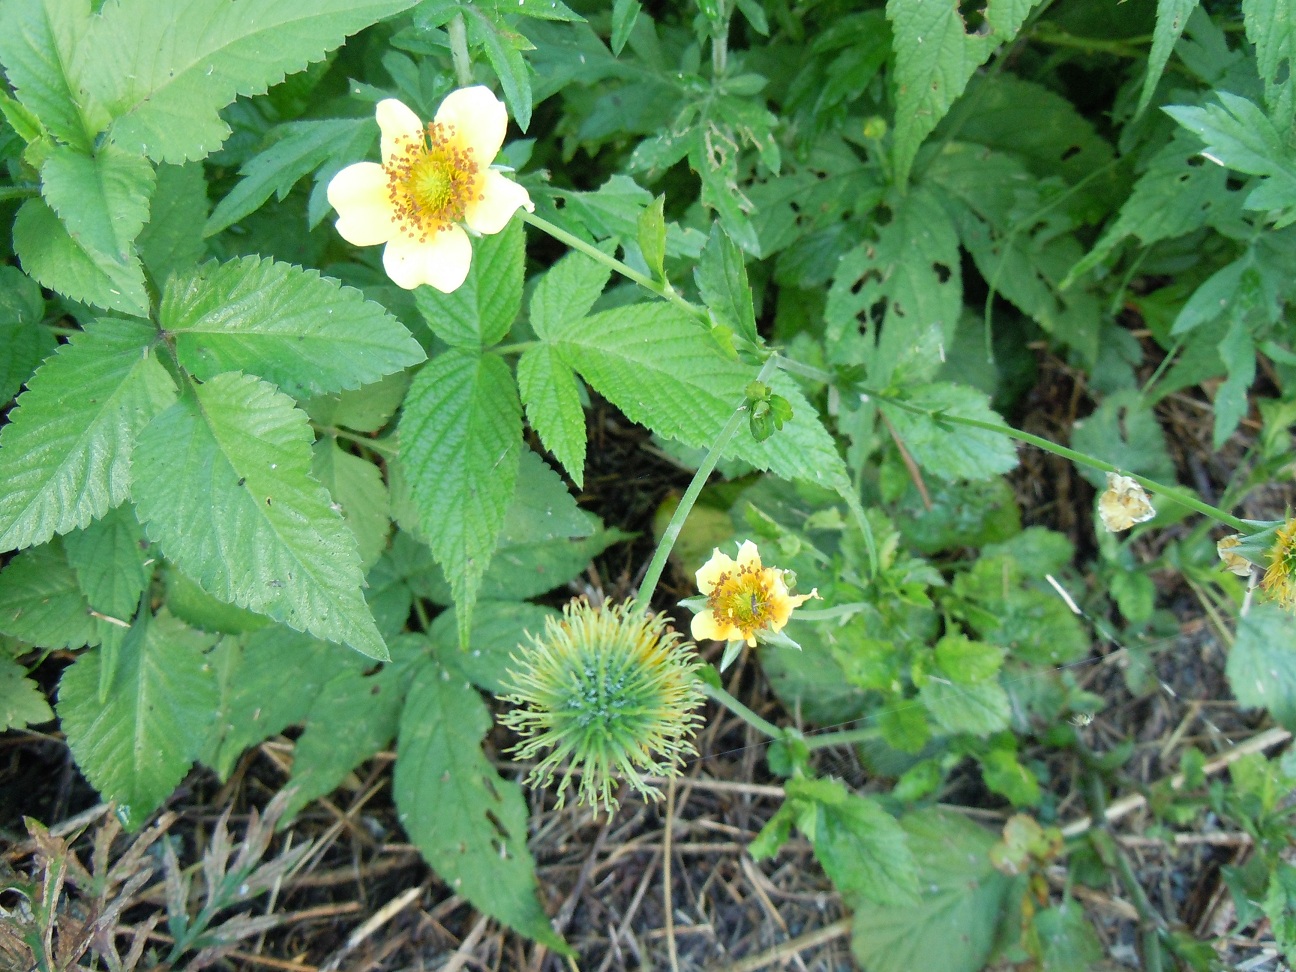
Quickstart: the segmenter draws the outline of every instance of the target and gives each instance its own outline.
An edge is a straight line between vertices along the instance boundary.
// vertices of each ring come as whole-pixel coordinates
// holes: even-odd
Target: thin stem
[[[521,215],[524,221],[604,265],[654,294],[674,304],[687,313],[709,325],[710,319],[705,309],[693,304],[684,298],[667,283],[660,283],[653,278],[638,272],[624,263],[605,253],[579,237],[536,215],[522,211]]]
[[[778,738],[784,735],[783,730],[763,718],[722,688],[698,678],[697,685],[703,694],[727,708],[763,734],[771,738]]]
[[[539,346],[542,342],[536,341],[524,341],[497,346],[491,349],[491,352],[498,355],[520,354],[533,347]]]
[[[736,408],[719,434],[694,476],[673,514],[649,564],[639,588],[640,602],[646,604],[650,602],[671,550],[704,485],[739,426],[746,411],[746,399]],[[773,354],[764,364],[757,376],[757,381],[766,382],[777,366],[778,356]]]
[[[472,85],[474,81],[466,34],[466,26],[462,13],[456,13],[447,26],[451,52],[457,82],[460,87],[466,87]]]
[[[870,741],[877,738],[880,734],[880,729],[876,726],[866,726],[854,729],[828,732],[805,736],[803,740],[807,748],[811,750]]]
[[[360,435],[341,428],[331,427],[319,427],[322,432],[347,441],[352,442],[381,455],[388,459],[396,457],[399,453],[398,447],[388,444],[383,440],[375,439]]]

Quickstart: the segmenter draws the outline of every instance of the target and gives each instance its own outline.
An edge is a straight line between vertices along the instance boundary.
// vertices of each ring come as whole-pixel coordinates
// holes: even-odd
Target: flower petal
[[[384,163],[388,163],[398,146],[398,142],[413,140],[422,141],[424,134],[424,125],[420,118],[407,106],[397,99],[384,99],[376,105],[376,117],[381,133],[381,156]]]
[[[450,293],[460,286],[468,275],[472,254],[471,244],[465,232],[459,226],[452,226],[435,234],[426,241],[416,241],[404,236],[397,236],[387,243],[383,256],[384,267],[389,277],[400,287],[411,290],[422,284],[428,284],[445,293]]]
[[[504,229],[517,209],[524,208],[529,212],[534,212],[534,206],[526,189],[494,170],[488,170],[479,184],[480,198],[469,203],[465,212],[465,221],[472,230],[485,235],[495,234]]]
[[[717,548],[713,548],[713,554],[709,561],[696,572],[697,585],[701,593],[705,595],[710,595],[717,585],[722,575],[733,572],[736,567],[735,562],[728,556],[720,552]]]
[[[453,91],[444,99],[435,116],[435,122],[453,129],[452,139],[471,151],[480,171],[484,171],[494,160],[503,143],[509,118],[505,106],[487,87],[478,85]]]
[[[393,213],[388,194],[388,178],[382,166],[371,162],[361,162],[346,167],[339,171],[328,184],[327,195],[329,203],[338,213],[337,230],[344,239],[356,246],[368,246],[386,242],[394,233]]]
[[[724,641],[733,640],[741,636],[739,630],[731,625],[718,623],[713,611],[707,609],[695,615],[692,620],[690,626],[691,635],[695,641],[710,640]]]
[[[740,545],[737,562],[739,566],[753,566],[758,570],[762,568],[761,558],[756,544],[750,540],[746,540]]]

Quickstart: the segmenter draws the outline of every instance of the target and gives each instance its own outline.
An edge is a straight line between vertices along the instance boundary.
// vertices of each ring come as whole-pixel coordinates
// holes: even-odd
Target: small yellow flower
[[[1142,486],[1132,478],[1109,472],[1107,476],[1107,490],[1100,496],[1098,505],[1100,518],[1106,530],[1113,533],[1126,530],[1138,523],[1144,522],[1154,517],[1156,512]]]
[[[479,235],[500,233],[518,208],[534,209],[526,189],[489,167],[503,144],[507,123],[507,110],[487,87],[475,86],[454,91],[444,99],[433,121],[426,125],[399,99],[383,99],[375,109],[381,136],[381,163],[363,162],[344,167],[329,183],[327,197],[339,217],[335,226],[342,237],[356,246],[386,244],[382,260],[388,276],[401,288],[412,289],[426,283],[447,294],[460,287],[468,274],[472,252],[466,228]]]
[[[695,615],[690,626],[694,640],[710,639],[726,641],[745,640],[748,645],[755,647],[760,632],[778,633],[786,625],[793,611],[807,600],[819,596],[816,589],[805,595],[790,595],[783,569],[763,567],[757,546],[749,540],[741,544],[736,561],[715,549],[711,558],[696,574],[699,589],[707,598],[707,608]]]
[[[1276,540],[1270,552],[1270,561],[1260,584],[1265,592],[1281,606],[1287,609],[1296,608],[1296,519],[1288,521],[1276,534]]]
[[[1234,552],[1234,548],[1238,547],[1244,538],[1240,535],[1235,534],[1221,538],[1217,543],[1217,553],[1221,560],[1223,568],[1241,577],[1250,577],[1254,569],[1252,563],[1240,554]]]

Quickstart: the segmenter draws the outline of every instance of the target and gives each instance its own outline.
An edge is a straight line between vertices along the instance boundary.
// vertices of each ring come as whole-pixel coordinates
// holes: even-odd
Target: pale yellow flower
[[[443,100],[433,121],[425,125],[411,109],[397,99],[382,100],[375,109],[381,136],[381,164],[363,161],[340,170],[329,183],[327,197],[339,217],[335,226],[342,237],[358,247],[385,244],[383,263],[389,278],[407,290],[426,283],[447,294],[459,287],[467,276],[473,252],[467,231],[489,235],[502,231],[518,208],[535,210],[526,190],[490,166],[503,143],[507,125],[507,110],[487,87],[477,86],[455,90]]]
[[[1252,563],[1240,554],[1233,551],[1241,544],[1243,537],[1235,534],[1221,538],[1217,543],[1217,553],[1220,558],[1225,569],[1239,576],[1250,577],[1255,569]]]
[[[754,542],[746,541],[740,546],[737,561],[715,549],[711,558],[695,575],[699,589],[707,598],[707,607],[693,617],[690,631],[695,640],[710,639],[725,641],[745,640],[749,646],[756,646],[758,634],[765,631],[777,633],[785,627],[794,609],[809,599],[818,597],[817,589],[803,595],[790,595],[783,569],[763,567],[759,552]]]
[[[1142,486],[1132,478],[1109,472],[1107,476],[1107,488],[1098,500],[1099,514],[1104,527],[1110,532],[1120,532],[1154,517],[1156,512]]]

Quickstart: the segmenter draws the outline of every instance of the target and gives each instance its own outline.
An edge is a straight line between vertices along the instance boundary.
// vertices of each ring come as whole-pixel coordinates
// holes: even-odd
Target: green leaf
[[[66,557],[61,541],[57,540],[23,551],[8,562],[0,573],[0,632],[43,648],[80,648],[96,639],[96,628],[89,604]]]
[[[1198,7],[1198,0],[1157,0],[1156,24],[1144,79],[1135,115],[1142,114],[1149,104],[1172,52],[1181,35],[1190,15]]]
[[[118,803],[117,813],[129,830],[138,828],[180,783],[200,751],[216,712],[218,697],[214,676],[204,654],[214,640],[164,613],[152,618],[145,616],[134,625],[122,644],[110,690],[101,705],[98,697],[102,652],[96,651],[81,656],[61,677],[57,711],[79,769],[104,797]]]
[[[578,488],[582,488],[586,453],[586,432],[585,417],[580,401],[580,390],[574,374],[555,349],[547,344],[526,349],[517,362],[517,381],[528,421],[544,445],[564,467]]]
[[[216,599],[202,589],[193,581],[169,563],[165,568],[166,600],[169,611],[190,626],[211,633],[240,634],[259,630],[274,624],[269,618]]]
[[[399,466],[404,471],[422,533],[450,581],[460,620],[462,639],[468,635],[473,603],[502,526],[515,485],[522,442],[521,411],[514,381],[506,365],[497,357],[452,348],[429,362],[413,380],[399,424],[401,447]]]
[[[577,251],[573,251],[563,257],[540,278],[529,303],[529,322],[538,337],[548,341],[562,330],[564,324],[578,320],[588,314],[606,286],[612,271],[607,266]]]
[[[1296,67],[1296,21],[1290,0],[1243,0],[1242,10],[1247,37],[1256,47],[1256,69],[1264,85],[1265,99],[1271,115],[1285,131],[1289,131],[1296,106],[1296,78],[1291,74]]]
[[[952,734],[966,733],[983,738],[1009,727],[1011,708],[1007,694],[997,681],[984,682],[968,685],[955,684],[940,678],[930,678],[920,689],[920,697],[933,722],[944,732]]]
[[[374,658],[386,658],[386,650],[361,593],[363,579],[355,543],[324,489],[309,476],[312,433],[304,413],[294,408],[292,400],[255,377],[227,372],[199,386],[158,417],[141,433],[134,455],[134,500],[147,534],[173,562],[213,596],[266,615],[321,638],[346,644]]]
[[[510,114],[524,133],[528,129],[533,107],[533,98],[527,65],[518,48],[529,48],[533,46],[523,36],[501,27],[497,21],[484,14],[473,5],[459,8],[465,16],[469,43],[484,49],[488,61],[499,79]]]
[[[41,326],[45,302],[38,285],[14,266],[0,266],[0,408],[8,403],[31,376],[39,363],[57,347],[53,331]]]
[[[394,793],[401,821],[412,841],[444,882],[476,907],[532,939],[565,954],[569,948],[553,930],[538,897],[539,889],[527,841],[527,808],[518,783],[500,777],[481,751],[481,740],[494,724],[489,711],[471,684],[453,676],[436,663],[424,664],[409,690],[400,722]]]
[[[1009,746],[996,745],[981,758],[983,780],[989,789],[1006,797],[1017,807],[1038,806],[1041,797],[1039,781],[1017,758],[1014,737],[1008,736]]]
[[[475,349],[492,346],[507,334],[521,309],[525,255],[523,231],[520,220],[513,220],[500,234],[476,238],[469,273],[464,283],[452,293],[446,294],[426,285],[415,290],[415,299],[419,310],[435,334],[454,348]]]
[[[302,406],[316,423],[327,426],[339,426],[365,433],[376,432],[383,428],[403,401],[410,383],[410,374],[404,370],[387,376],[372,384],[333,395],[317,397],[305,402]]]
[[[1288,728],[1296,728],[1296,655],[1290,648],[1296,641],[1296,617],[1275,604],[1264,603],[1253,606],[1239,621],[1236,638],[1228,658],[1226,672],[1235,697],[1243,707],[1267,709],[1276,721]]]
[[[207,185],[202,165],[198,162],[185,165],[160,165],[157,170],[157,180],[151,202],[150,216],[137,240],[141,260],[152,279],[160,286],[166,284],[171,275],[197,266],[205,255],[206,245],[201,230],[208,213]]]
[[[972,75],[1001,44],[1013,39],[1038,0],[988,0],[983,11],[986,29],[969,33],[958,4],[950,0],[887,0],[887,16],[894,32],[896,119],[894,150],[895,183],[902,186],[906,183],[918,148],[962,93]]]
[[[598,238],[614,237],[626,240],[637,239],[639,217],[644,207],[652,203],[653,195],[628,176],[617,174],[593,192],[566,191],[562,193],[567,209]],[[684,229],[672,223],[667,226],[666,251],[668,256],[697,260],[707,237],[694,229]]]
[[[201,231],[204,236],[211,236],[227,228],[258,209],[274,194],[282,202],[298,181],[333,160],[345,163],[362,160],[374,143],[376,133],[369,117],[289,122],[272,129],[268,136],[276,139],[269,147],[250,157],[238,170],[243,177],[218,203]]]
[[[33,376],[0,435],[0,479],[6,486],[0,493],[0,549],[29,546],[87,524],[127,498],[131,482],[130,457],[138,432],[175,399],[175,384],[150,351],[158,332],[149,325],[105,318],[90,325],[84,333],[74,335]]]
[[[1002,426],[1002,419],[990,409],[987,396],[981,391],[965,386],[946,383],[934,383],[907,390],[907,403],[935,414],[921,415],[885,400],[879,401],[879,408],[889,421],[915,461],[925,470],[943,479],[986,479],[1006,472],[1018,465],[1013,441],[1003,434],[942,421],[941,416],[947,414]]]
[[[912,972],[919,969],[939,969],[943,972],[980,972],[989,957],[1004,914],[1015,892],[1019,895],[1024,881],[1006,877],[991,866],[988,855],[996,837],[959,813],[931,808],[907,815],[900,822],[917,863],[918,883],[922,897],[919,904],[878,904],[863,900],[855,900],[852,945],[853,957],[870,972]]]
[[[89,106],[87,95],[78,77],[84,40],[91,18],[91,0],[11,0],[0,8],[0,60],[20,102],[39,117],[42,124],[57,138],[85,152],[91,151],[94,137],[107,120]]]
[[[656,197],[639,215],[637,240],[645,261],[655,280],[666,281],[664,265],[666,250],[666,225],[664,215],[665,194]]]
[[[1108,462],[1123,470],[1143,475],[1161,482],[1175,482],[1175,467],[1168,454],[1164,434],[1153,412],[1136,390],[1126,390],[1107,397],[1090,416],[1074,423],[1072,441],[1074,448]],[[1081,467],[1080,473],[1098,489],[1105,488],[1105,472]]]
[[[1041,965],[1041,972],[1085,972],[1100,967],[1106,956],[1106,950],[1086,916],[1082,906],[1068,896],[1061,907],[1050,907],[1035,914],[1031,922],[1030,938],[1037,944]]]
[[[219,111],[238,97],[259,94],[342,44],[347,36],[413,5],[414,0],[318,0],[306,7],[291,0],[261,0],[253,17],[241,6],[215,0],[185,0],[162,11],[150,0],[107,0],[87,39],[83,83],[101,99],[113,119],[108,135],[117,145],[160,162],[182,162],[203,157],[218,148],[231,131]]]
[[[54,715],[39,686],[26,676],[26,669],[10,658],[0,656],[0,730],[19,729],[53,720]]]
[[[310,270],[253,256],[223,264],[211,262],[169,283],[158,314],[164,328],[175,335],[177,355],[184,366],[203,381],[222,373],[243,370],[274,382],[291,395],[302,397],[355,388],[422,361],[426,355],[408,331],[379,304],[366,300],[361,292]]]
[[[610,39],[612,52],[619,56],[631,33],[642,8],[639,0],[615,0],[612,13],[612,30]]]
[[[900,824],[875,801],[852,793],[838,780],[795,778],[784,784],[788,799],[794,802],[798,829],[811,840],[816,857],[842,895],[874,902],[916,902],[919,891],[915,862]]]
[[[630,418],[660,434],[693,447],[710,447],[734,410],[745,401],[745,387],[755,376],[754,370],[724,356],[694,318],[665,303],[633,305],[599,313],[566,324],[554,337],[554,344],[586,381]],[[791,381],[780,375],[769,381],[772,389],[791,403],[794,415],[781,432],[758,444],[742,433],[732,439],[728,453],[785,478],[805,480],[836,488],[848,482],[843,462],[813,408]]]
[[[75,572],[80,587],[93,608],[118,620],[129,622],[136,614],[141,596],[153,572],[145,566],[145,546],[142,531],[131,505],[125,504],[113,509],[83,529],[71,532],[63,540],[69,563]]]
[[[941,638],[934,647],[935,656],[942,672],[956,683],[963,685],[986,681],[996,676],[1002,666],[1004,651],[1001,647],[971,640],[960,634],[950,634]]]
[[[753,344],[759,343],[751,290],[742,252],[717,221],[712,224],[711,233],[695,272],[695,279],[702,297],[709,309],[741,336]]]
[[[546,618],[558,617],[559,613],[553,608],[528,602],[482,601],[476,605],[467,648],[460,648],[457,633],[457,623],[453,609],[438,615],[427,632],[439,661],[452,671],[464,675],[478,687],[494,695],[501,695],[508,691],[505,676],[520,645],[526,642],[527,633],[538,635],[543,633]]]
[[[361,567],[366,571],[376,563],[386,546],[391,523],[388,492],[379,469],[372,463],[342,450],[334,439],[322,438],[313,445],[312,476],[326,488],[355,538],[360,555]]]

